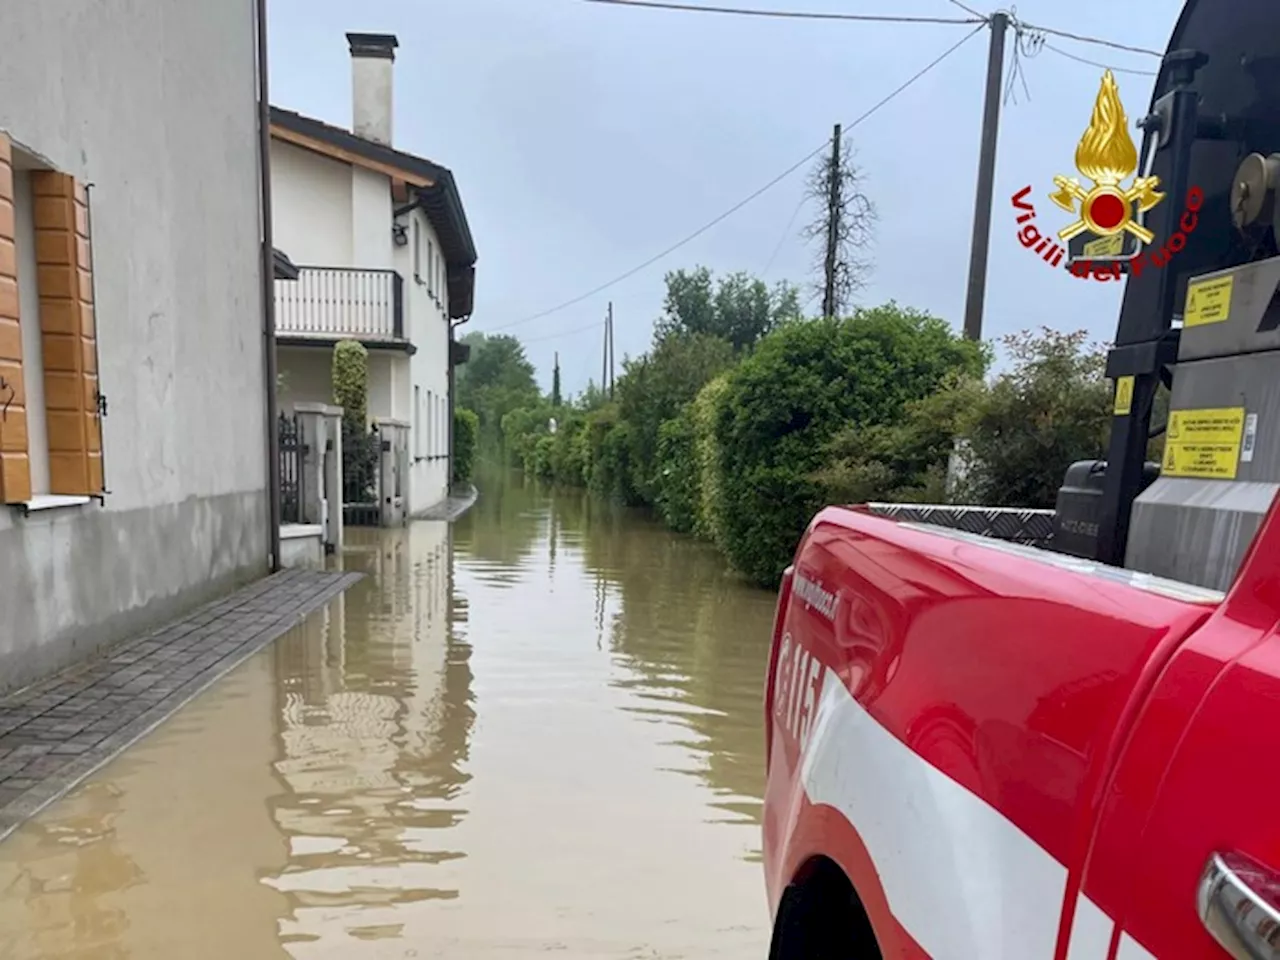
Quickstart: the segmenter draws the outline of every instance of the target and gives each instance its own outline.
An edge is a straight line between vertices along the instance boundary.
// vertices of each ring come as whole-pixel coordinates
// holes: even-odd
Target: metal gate
[[[278,421],[280,472],[281,522],[288,524],[302,523],[303,505],[305,494],[305,473],[304,468],[307,450],[299,417],[281,414]]]
[[[343,511],[345,524],[359,526],[379,526],[381,522],[380,487],[381,438],[375,429],[366,431],[343,421]]]

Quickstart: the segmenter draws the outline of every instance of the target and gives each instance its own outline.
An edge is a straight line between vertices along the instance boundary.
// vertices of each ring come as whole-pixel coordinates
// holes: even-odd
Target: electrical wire
[[[547,340],[556,339],[590,330],[603,329],[604,325],[604,321],[597,321],[586,326],[542,336],[530,338],[523,338],[520,342],[525,345]],[[493,330],[483,332],[492,333],[503,328],[494,328]]]
[[[1023,21],[1014,21],[1026,29],[1048,35],[1123,51],[1141,54],[1163,59],[1164,54],[1150,49],[1128,45],[1112,41],[1028,23]]]
[[[832,12],[813,12],[719,6],[674,2],[670,0],[584,0],[584,2],[625,7],[647,8],[673,11],[791,19],[892,23],[937,24],[961,24],[984,23],[988,20],[977,13],[973,19],[893,15],[868,15]]]
[[[764,185],[692,233],[645,261],[622,274],[578,296],[520,320],[490,328],[487,332],[498,332],[536,320],[580,303],[635,275],[701,236],[791,175],[828,147],[832,140],[829,136],[825,141]],[[844,130],[851,130],[861,124],[951,56],[986,26],[983,22],[850,123],[844,125]],[[572,329],[556,336],[565,336],[581,331]]]
[[[808,197],[802,194],[800,199],[789,219],[785,228],[765,266],[761,273],[762,278],[768,274],[786,241],[789,237],[793,226]]]
[[[1110,70],[1115,73],[1145,76],[1158,76],[1159,70],[1145,70],[1112,66],[1103,62],[1079,56],[1048,43],[1043,43],[1042,47],[1058,55],[1085,65]]]
[[[966,5],[958,0],[947,0],[953,5],[967,13],[984,21],[989,22],[989,17],[982,14],[973,8]]]

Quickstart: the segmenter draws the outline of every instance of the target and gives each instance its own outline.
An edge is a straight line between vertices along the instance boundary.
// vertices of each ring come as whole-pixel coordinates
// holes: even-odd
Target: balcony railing
[[[332,267],[300,267],[297,280],[277,280],[275,284],[277,336],[324,339],[397,340],[404,338],[403,280],[397,271]]]

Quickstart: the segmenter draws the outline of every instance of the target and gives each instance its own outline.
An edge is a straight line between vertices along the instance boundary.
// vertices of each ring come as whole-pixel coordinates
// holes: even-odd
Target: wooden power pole
[[[1006,34],[1010,16],[1002,11],[991,14],[989,24],[991,31],[975,207],[964,321],[964,337],[976,341],[981,339],[987,274],[1001,93],[1003,84],[1003,65]]]
[[[841,144],[842,128],[840,124],[836,124],[833,129],[831,161],[828,171],[828,198],[826,247],[824,266],[824,283],[823,316],[830,318],[835,316],[836,310],[835,297],[837,257],[841,211],[841,194],[842,182],[841,159]]]
[[[613,311],[611,300],[608,305],[607,326],[607,343],[608,365],[608,388],[610,400],[614,394],[615,364],[613,326]]]

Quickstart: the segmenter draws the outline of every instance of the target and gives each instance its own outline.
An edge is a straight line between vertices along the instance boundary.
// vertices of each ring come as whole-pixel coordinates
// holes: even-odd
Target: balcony
[[[328,341],[355,339],[364,342],[404,343],[403,279],[397,271],[387,270],[299,266],[297,280],[275,280],[276,334],[281,339]]]

